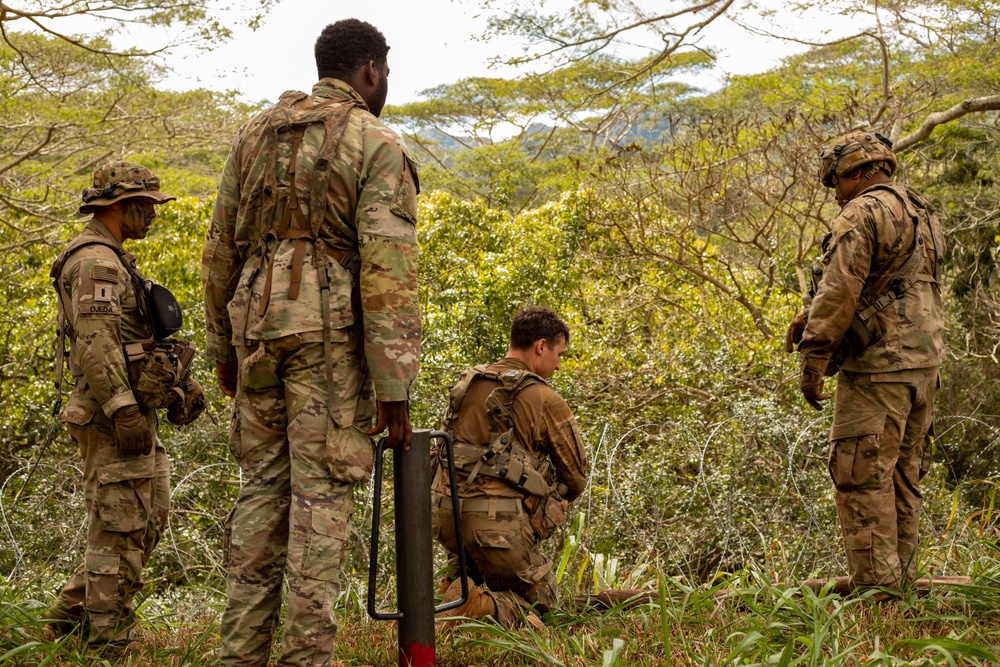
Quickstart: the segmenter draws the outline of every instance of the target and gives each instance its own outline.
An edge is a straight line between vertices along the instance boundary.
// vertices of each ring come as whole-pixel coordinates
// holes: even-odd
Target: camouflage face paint
[[[142,239],[146,237],[153,221],[156,216],[155,208],[152,200],[135,198],[122,202],[123,208],[120,229],[123,239]]]

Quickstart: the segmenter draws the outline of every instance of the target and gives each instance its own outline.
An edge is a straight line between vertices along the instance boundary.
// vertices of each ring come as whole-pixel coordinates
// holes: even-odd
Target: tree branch
[[[914,132],[898,140],[894,146],[894,152],[899,153],[905,151],[922,141],[928,138],[937,126],[948,123],[971,113],[993,110],[1000,110],[1000,95],[993,95],[966,100],[945,111],[932,113],[926,118],[921,126]]]

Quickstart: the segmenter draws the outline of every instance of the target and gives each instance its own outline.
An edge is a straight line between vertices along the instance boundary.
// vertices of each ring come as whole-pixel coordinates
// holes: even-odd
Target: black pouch
[[[183,315],[179,302],[167,287],[150,282],[147,291],[147,298],[149,305],[152,322],[157,340],[162,340],[179,331],[183,324]]]
[[[853,356],[858,356],[871,345],[879,340],[883,337],[884,333],[875,314],[872,314],[867,321],[860,319],[862,318],[855,312],[848,329],[845,333],[845,339]]]

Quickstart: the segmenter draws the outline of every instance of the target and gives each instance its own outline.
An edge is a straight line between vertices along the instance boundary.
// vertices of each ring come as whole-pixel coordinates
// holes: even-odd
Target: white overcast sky
[[[231,41],[210,52],[168,61],[174,71],[163,83],[165,87],[184,90],[197,87],[240,90],[249,101],[274,100],[287,89],[308,90],[315,81],[313,45],[323,26],[343,18],[355,17],[375,24],[386,36],[391,48],[389,103],[400,104],[418,100],[421,90],[476,75],[500,76],[511,72],[487,67],[491,56],[520,53],[520,46],[513,41],[488,43],[476,40],[486,25],[476,0],[385,0],[363,3],[340,0],[284,0],[271,11],[256,31],[239,30]],[[717,77],[700,82],[706,89],[718,86],[724,73],[739,74],[763,71],[777,64],[781,58],[805,47],[755,36],[725,19],[714,22],[699,39],[698,45],[715,50],[719,56]],[[815,36],[828,26],[825,17],[804,27]]]
[[[365,2],[341,0],[281,0],[262,20],[257,30],[236,28],[232,39],[207,52],[178,46],[165,61],[171,71],[160,85],[177,91],[198,88],[240,91],[248,101],[274,101],[285,89],[309,90],[316,78],[312,46],[324,25],[352,16],[373,23],[385,34],[389,45],[390,82],[388,103],[402,104],[419,100],[421,91],[472,76],[514,76],[514,70],[488,67],[491,57],[522,54],[522,46],[513,40],[485,42],[478,39],[487,27],[480,0],[372,0]],[[800,44],[754,35],[723,16],[693,38],[698,47],[714,51],[718,57],[716,71],[697,80],[685,78],[684,82],[709,90],[719,87],[726,74],[744,74],[764,71],[778,64],[781,58],[807,48]],[[836,14],[835,0],[816,7],[807,19],[787,11],[785,0],[736,0],[756,2],[772,19],[744,11],[740,19],[760,29],[821,41],[858,32],[860,25]],[[115,47],[157,48],[178,38],[169,28],[139,28],[110,36]],[[87,34],[103,32],[108,26],[81,16],[53,20],[50,26],[64,32]],[[546,0],[546,7],[569,6],[578,0]],[[649,10],[666,5],[668,0],[641,0]],[[635,58],[648,52],[634,46],[625,55]],[[776,27],[769,22],[778,17],[784,25]],[[630,32],[629,39],[644,39],[640,34]],[[30,26],[11,25],[12,29],[26,29]],[[253,0],[242,3],[252,9]]]

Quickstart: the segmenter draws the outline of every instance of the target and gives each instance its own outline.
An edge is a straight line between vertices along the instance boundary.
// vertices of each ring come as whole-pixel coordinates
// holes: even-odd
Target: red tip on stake
[[[422,645],[417,643],[404,647],[400,647],[399,652],[399,667],[428,667],[436,665],[435,647]]]

